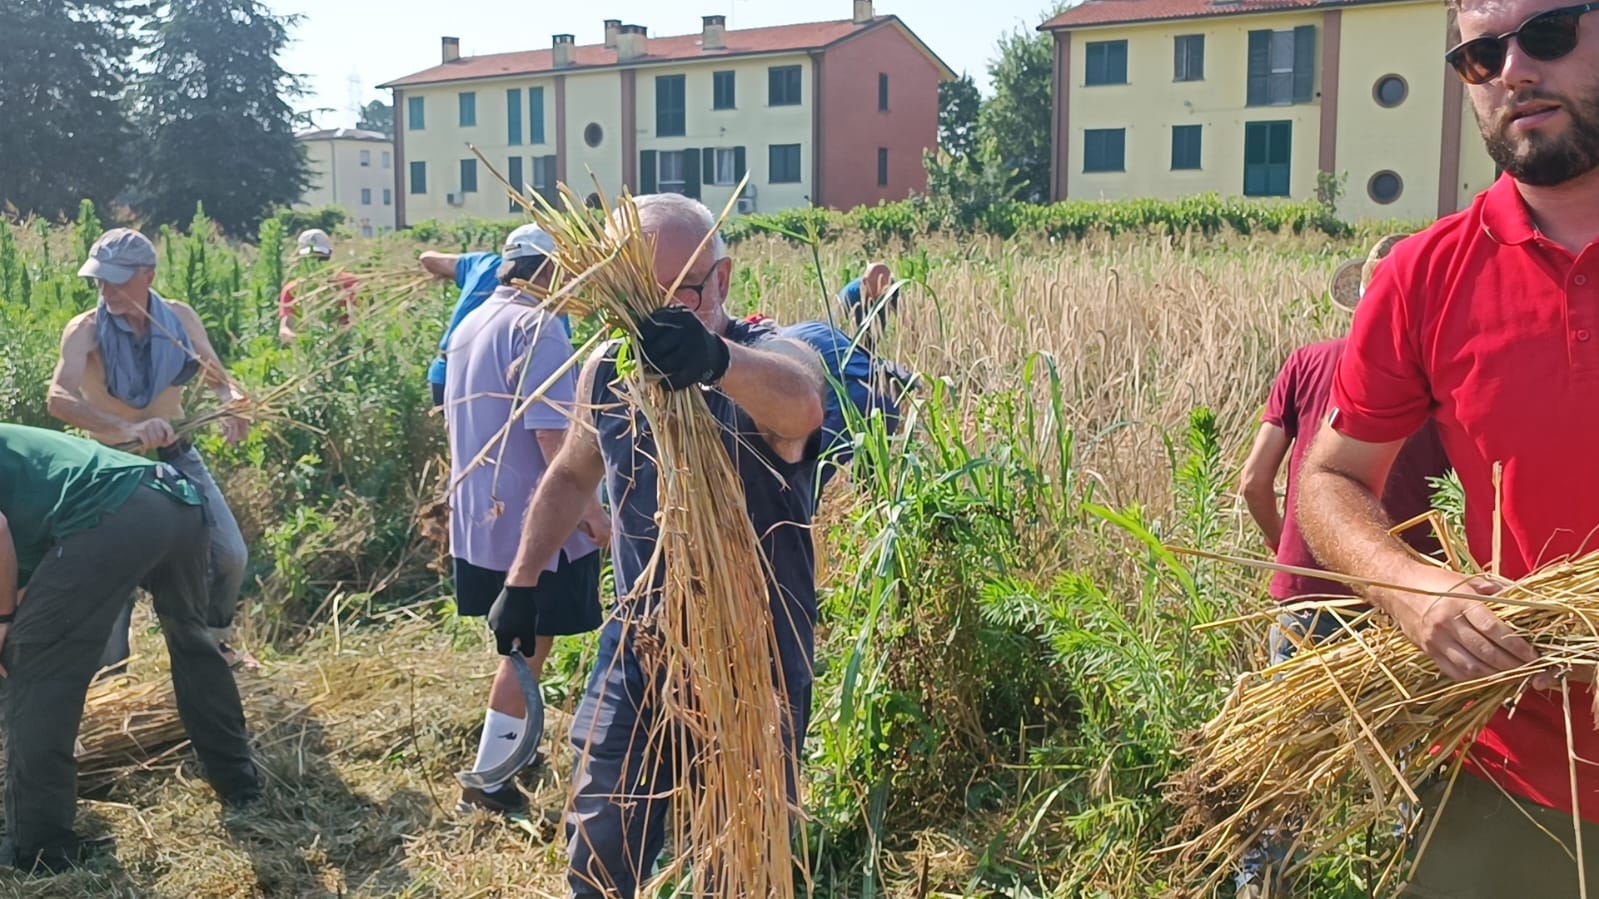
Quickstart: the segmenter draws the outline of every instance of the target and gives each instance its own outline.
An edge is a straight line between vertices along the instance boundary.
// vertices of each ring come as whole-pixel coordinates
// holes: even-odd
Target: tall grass
[[[924,376],[900,435],[864,420],[852,478],[834,480],[816,523],[822,603],[816,709],[806,755],[807,839],[819,895],[1145,896],[1171,888],[1159,849],[1171,818],[1159,798],[1179,734],[1209,716],[1235,672],[1263,653],[1255,634],[1196,633],[1192,626],[1265,603],[1264,582],[1237,570],[1177,560],[1162,547],[1180,543],[1238,555],[1258,550],[1231,486],[1273,374],[1293,346],[1335,334],[1347,324],[1322,294],[1327,274],[1356,248],[1327,234],[1183,237],[1119,234],[1072,240],[936,236],[872,248],[910,281],[882,351]],[[385,608],[417,606],[422,616],[446,617],[448,589],[428,566],[437,550],[417,538],[411,517],[437,491],[443,429],[429,413],[424,376],[455,291],[407,283],[420,244],[413,235],[340,243],[339,264],[367,278],[349,329],[334,302],[315,310],[294,347],[276,344],[276,291],[295,272],[291,236],[269,220],[257,248],[223,244],[201,218],[189,231],[161,235],[161,293],[195,304],[246,387],[303,380],[287,412],[299,425],[266,424],[235,448],[207,435],[201,442],[252,542],[251,623],[285,647],[337,616],[346,626]],[[0,320],[10,351],[0,356],[0,418],[49,425],[42,398],[65,320],[94,301],[73,273],[98,228],[89,209],[77,225],[0,224]],[[763,312],[784,322],[829,317],[825,299],[868,261],[862,245],[749,235],[734,247],[734,312]],[[408,820],[418,872],[446,896],[493,886],[449,868],[449,832],[425,815]],[[551,695],[565,704],[581,689],[586,647],[566,645],[552,662]],[[1317,896],[1355,890],[1353,866],[1330,864]],[[446,250],[493,248],[440,230],[424,235]],[[528,866],[554,866],[558,852],[529,849]],[[464,760],[428,761],[429,770],[454,771]]]

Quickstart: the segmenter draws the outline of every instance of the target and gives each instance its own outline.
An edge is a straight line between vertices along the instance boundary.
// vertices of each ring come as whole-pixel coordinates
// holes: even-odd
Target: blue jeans
[[[168,462],[198,488],[205,503],[210,556],[207,600],[205,610],[206,624],[215,640],[225,639],[231,631],[248,561],[248,549],[236,520],[218,486],[196,450],[191,447]],[[124,601],[100,660],[100,668],[120,665],[130,654],[129,633],[135,594],[130,593]]]
[[[569,846],[568,884],[571,896],[632,899],[653,868],[665,840],[665,818],[670,806],[669,797],[681,772],[674,770],[673,760],[680,755],[675,746],[646,746],[658,710],[646,698],[646,683],[640,663],[624,633],[625,619],[613,616],[602,630],[594,672],[572,725],[570,738],[577,755],[572,804],[565,828]],[[787,684],[792,723],[785,736],[790,760],[797,758],[808,722],[811,702],[811,684]],[[791,767],[789,788],[791,802],[797,790]]]

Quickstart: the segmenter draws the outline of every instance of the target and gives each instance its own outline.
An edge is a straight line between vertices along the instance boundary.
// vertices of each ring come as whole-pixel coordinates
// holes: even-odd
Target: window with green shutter
[[[1197,170],[1201,168],[1201,145],[1202,125],[1181,125],[1172,127],[1171,170]]]
[[[684,136],[686,132],[686,76],[682,75],[657,76],[655,80],[656,102],[656,125],[655,132],[657,137],[677,137]]]
[[[523,179],[523,160],[521,156],[512,156],[507,159],[506,179],[519,192],[525,192],[526,188]],[[508,211],[514,213],[522,211],[520,204],[513,198],[508,198]],[[518,98],[517,108],[520,109],[520,98]]]
[[[1127,83],[1127,53],[1128,45],[1126,40],[1087,42],[1086,54],[1085,86],[1115,85]]]
[[[545,143],[545,110],[544,87],[533,87],[528,89],[529,111],[529,143],[537,145]]]
[[[476,92],[462,92],[458,94],[459,127],[476,127]]]
[[[802,101],[802,84],[801,67],[797,65],[772,67],[769,70],[769,106],[781,106],[800,105]]]
[[[736,73],[732,71],[718,71],[713,74],[713,110],[731,110],[736,108]]]
[[[1103,172],[1121,172],[1125,170],[1125,129],[1085,129],[1084,134],[1084,164],[1083,169],[1084,173]]]
[[[1292,125],[1291,121],[1246,122],[1244,158],[1244,196],[1289,196],[1291,176],[1291,145]]]
[[[1204,63],[1205,35],[1178,35],[1174,40],[1174,81],[1182,82],[1189,81],[1200,81],[1204,79]]]
[[[465,194],[478,191],[477,166],[477,159],[460,159],[460,191]]]
[[[409,162],[410,191],[411,195],[425,195],[427,191],[427,178],[426,163],[421,161]]]
[[[1257,30],[1248,32],[1247,52],[1246,106],[1288,105],[1312,102],[1315,97],[1315,69],[1317,36],[1315,26],[1307,25],[1288,30]]]
[[[801,148],[799,144],[786,144],[784,145],[771,145],[769,149],[769,182],[774,184],[783,183],[800,183],[802,179],[801,170]]]
[[[522,142],[522,89],[513,88],[506,91],[507,105],[507,137],[509,146],[519,146]]]
[[[407,130],[414,131],[420,131],[425,129],[425,97],[409,97],[407,101],[406,120]]]

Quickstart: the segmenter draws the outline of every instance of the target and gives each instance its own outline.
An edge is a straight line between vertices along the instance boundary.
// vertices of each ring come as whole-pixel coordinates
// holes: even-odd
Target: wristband
[[[0,614],[0,625],[12,623],[14,621],[16,614],[14,610],[13,612]]]

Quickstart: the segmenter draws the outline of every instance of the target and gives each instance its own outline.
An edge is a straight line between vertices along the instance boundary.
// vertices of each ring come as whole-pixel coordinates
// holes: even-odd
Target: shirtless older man
[[[64,329],[60,358],[49,389],[48,410],[54,418],[85,431],[105,445],[141,452],[155,451],[160,460],[179,470],[205,494],[211,562],[206,619],[215,641],[230,665],[256,663],[227,644],[247,561],[247,546],[217,484],[189,440],[178,437],[172,423],[183,418],[183,388],[197,375],[215,391],[218,402],[226,404],[242,397],[220,362],[198,315],[185,303],[163,299],[152,288],[158,259],[153,244],[136,230],[117,228],[98,238],[79,274],[96,281],[101,296],[96,308],[74,317]],[[101,660],[103,666],[118,665],[127,658],[132,599],[129,595]],[[220,425],[230,444],[244,438],[249,427],[243,419],[227,418]]]

